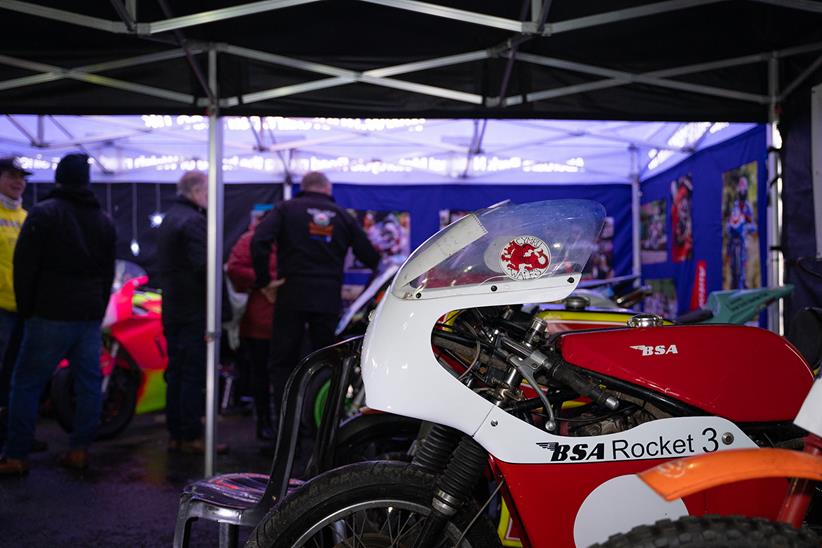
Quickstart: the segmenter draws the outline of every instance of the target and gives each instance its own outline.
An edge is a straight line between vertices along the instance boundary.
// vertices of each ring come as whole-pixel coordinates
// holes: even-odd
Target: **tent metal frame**
[[[105,63],[69,68],[0,55],[0,63],[31,71],[37,74],[0,82],[0,91],[68,79],[164,99],[184,105],[209,107],[209,159],[212,166],[220,164],[223,142],[220,109],[354,83],[364,83],[489,107],[516,105],[636,83],[757,103],[771,106],[771,136],[775,135],[776,104],[790,94],[822,64],[821,56],[780,93],[777,88],[779,60],[788,56],[822,50],[822,43],[774,52],[767,52],[638,74],[537,55],[517,53],[513,38],[506,46],[359,72],[228,44],[184,44],[180,48]],[[490,97],[394,78],[402,74],[487,59],[495,57],[509,58],[508,68],[517,60],[550,68],[573,71],[605,78],[597,81],[529,93],[524,96]],[[728,0],[669,0],[550,23],[544,21],[550,1],[531,0],[530,18],[521,21],[414,0],[360,0],[367,3],[514,32],[518,39],[544,37],[659,14],[724,2]],[[113,33],[144,37],[224,20],[312,3],[319,0],[265,0],[149,22],[138,21],[136,0],[112,0],[120,20],[105,19],[17,0],[0,0],[0,8]],[[222,170],[209,170],[209,196],[208,247],[209,251],[208,348],[209,386],[206,470],[207,475],[214,473],[214,457],[216,360],[219,354],[219,340],[214,340],[219,324],[220,271],[217,258],[221,255],[222,195]],[[239,97],[220,98],[217,86],[217,56],[221,53],[292,68],[326,76],[321,79],[249,93]],[[100,75],[105,71],[173,59],[205,51],[208,55],[209,84],[203,97]],[[769,91],[767,95],[679,81],[675,77],[739,65],[761,62],[768,63]],[[778,162],[772,154],[768,178],[777,181],[772,187],[768,244],[770,249],[778,246],[781,229],[780,179]],[[807,12],[822,13],[822,4],[808,0],[748,0]],[[769,282],[781,280],[781,259],[779,250],[769,253]],[[636,210],[639,178],[642,171],[634,150],[632,165],[633,202]],[[293,148],[295,143],[269,146],[271,151]],[[772,307],[772,328],[782,321]],[[822,222],[817,202],[817,233]],[[38,139],[19,128],[32,143]],[[465,152],[470,157],[473,149],[469,146]],[[638,244],[635,225],[634,248]],[[473,140],[476,149],[479,141]]]

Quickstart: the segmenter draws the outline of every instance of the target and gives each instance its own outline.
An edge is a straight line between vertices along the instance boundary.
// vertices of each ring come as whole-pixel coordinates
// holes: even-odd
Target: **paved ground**
[[[48,442],[50,450],[30,456],[31,472],[24,478],[0,478],[0,547],[113,547],[122,548],[171,546],[179,494],[185,484],[203,476],[203,457],[167,454],[167,441],[162,414],[136,416],[130,426],[116,438],[93,446],[91,468],[83,473],[65,471],[55,463],[59,455],[67,446],[67,436],[53,420],[44,418],[39,422],[37,437]],[[231,454],[217,457],[217,473],[244,471],[268,473],[272,457],[263,455],[254,435],[254,421],[250,416],[220,417],[219,428],[221,440],[231,444]],[[217,530],[215,524],[199,521],[193,525],[193,546],[217,546]]]

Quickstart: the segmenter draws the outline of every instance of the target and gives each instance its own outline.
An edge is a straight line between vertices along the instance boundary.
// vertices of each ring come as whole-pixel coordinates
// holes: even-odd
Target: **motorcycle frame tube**
[[[779,513],[778,520],[797,528],[801,527],[811,501],[814,491],[814,483],[807,478],[802,478],[794,477]],[[816,458],[822,464],[822,439],[812,433],[804,439],[804,454],[810,455]]]

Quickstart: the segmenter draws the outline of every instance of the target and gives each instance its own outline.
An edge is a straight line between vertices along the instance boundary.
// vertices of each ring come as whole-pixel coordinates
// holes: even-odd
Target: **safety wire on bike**
[[[502,478],[497,486],[476,514],[468,524],[452,548],[458,548],[468,532],[483,513],[505,483],[505,478]]]

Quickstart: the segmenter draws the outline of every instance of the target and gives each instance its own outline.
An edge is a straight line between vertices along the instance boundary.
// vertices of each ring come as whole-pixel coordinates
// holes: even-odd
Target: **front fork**
[[[790,483],[790,487],[781,507],[778,515],[777,520],[781,522],[787,523],[796,528],[800,528],[805,517],[815,489],[815,481],[802,478],[793,478]],[[811,434],[804,438],[804,452],[817,456],[822,455],[822,439],[815,435]]]
[[[471,500],[474,487],[481,478],[488,459],[488,453],[472,437],[462,436],[438,479],[431,505],[431,512],[414,544],[414,548],[426,548],[441,544],[443,530],[447,522],[460,511],[463,506]],[[415,460],[419,466],[419,456],[425,458],[426,454],[433,453],[439,463],[444,465],[443,451],[449,444],[452,449],[454,444],[447,439],[457,432],[437,424],[426,439]],[[431,465],[423,467],[433,472]]]

